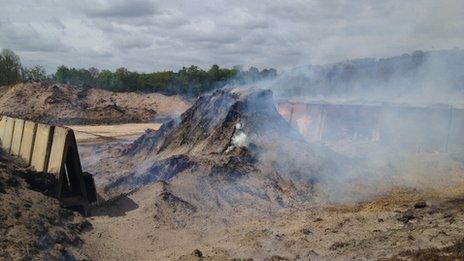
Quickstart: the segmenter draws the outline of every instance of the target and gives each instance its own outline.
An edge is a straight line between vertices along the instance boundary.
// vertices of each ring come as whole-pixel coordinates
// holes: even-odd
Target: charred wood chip
[[[453,214],[449,212],[444,214],[444,218],[448,218],[453,216]]]
[[[414,208],[419,209],[419,208],[423,208],[427,207],[427,203],[425,201],[422,201],[418,202],[414,204]]]
[[[431,215],[434,214],[441,212],[439,211],[441,210],[437,207],[433,207],[433,206],[426,212]]]
[[[198,249],[195,249],[192,254],[195,256],[200,258],[203,257],[203,253]]]
[[[351,244],[348,242],[341,242],[340,241],[333,243],[329,248],[329,250],[335,251],[335,250],[349,246]]]
[[[268,261],[289,261],[290,259],[286,257],[284,257],[277,255],[275,255],[269,258],[266,258],[263,260]]]
[[[407,210],[407,211],[400,215],[397,219],[397,220],[402,222],[406,224],[407,223],[411,220],[416,219],[416,214],[411,210]]]
[[[308,228],[304,228],[301,230],[301,234],[302,233],[306,235],[312,234],[312,231]]]

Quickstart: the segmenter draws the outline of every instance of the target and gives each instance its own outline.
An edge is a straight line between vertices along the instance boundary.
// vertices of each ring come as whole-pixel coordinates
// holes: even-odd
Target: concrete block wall
[[[7,117],[6,117],[2,140],[2,147],[5,151],[9,153],[11,150],[12,138],[13,140],[14,124],[15,122],[13,118]]]
[[[50,151],[52,140],[53,135],[54,127],[49,125],[43,124],[38,124],[37,127],[36,134],[33,151],[32,153],[31,166],[34,170],[41,172],[45,172],[47,170],[49,157],[50,155]]]
[[[13,134],[12,138],[11,149],[10,153],[13,155],[18,156],[19,156],[22,138],[23,136],[24,124],[24,120],[20,119],[15,119]]]
[[[30,166],[32,157],[33,150],[35,142],[36,132],[37,128],[37,124],[33,122],[29,121],[24,122],[23,136],[19,155],[25,161],[28,166]]]
[[[90,174],[83,174],[74,133],[71,129],[63,127],[46,125],[0,115],[0,146],[7,152],[13,155],[21,157],[29,167],[38,172],[45,172],[55,175],[57,181],[56,188],[49,188],[56,191],[56,195],[60,200],[63,206],[81,206],[87,212],[90,203],[96,201],[96,193],[94,181]]]
[[[2,143],[5,130],[6,122],[7,117],[5,116],[0,115],[0,146]]]
[[[53,136],[53,141],[52,146],[50,151],[50,155],[48,167],[47,172],[56,175],[58,175],[60,172],[64,162],[64,158],[66,153],[65,148],[67,147],[66,145],[69,129],[61,127],[56,127]]]
[[[36,171],[49,173],[59,175],[62,170],[67,151],[67,148],[70,144],[69,137],[73,130],[68,128],[37,123],[32,122],[0,115],[0,143],[2,148],[7,152],[13,155],[22,157],[26,164]],[[76,146],[74,139],[72,146]]]
[[[464,132],[464,110],[450,107],[416,107],[385,105],[357,105],[335,104],[312,104],[285,102],[280,102],[277,107],[279,113],[304,137],[311,142],[335,143],[339,141],[364,142],[379,142],[394,148],[401,148],[413,152],[445,152],[460,153],[464,152],[464,140],[462,136]]]

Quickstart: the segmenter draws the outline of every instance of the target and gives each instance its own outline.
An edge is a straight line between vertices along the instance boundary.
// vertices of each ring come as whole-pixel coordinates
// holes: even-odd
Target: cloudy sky
[[[214,64],[225,66],[241,65],[283,69],[306,64],[323,64],[351,58],[392,56],[419,49],[432,50],[454,48],[464,48],[464,0],[454,0],[365,1],[361,0],[308,0],[304,1],[254,0],[217,1],[209,0],[168,1],[140,0],[125,1],[85,0],[75,1],[53,0],[0,0],[0,48],[10,48],[21,56],[23,63],[27,65],[42,64],[50,71],[62,64],[77,67],[94,67],[112,69],[123,66],[133,70],[145,71],[162,70],[174,70],[193,64],[206,68]]]

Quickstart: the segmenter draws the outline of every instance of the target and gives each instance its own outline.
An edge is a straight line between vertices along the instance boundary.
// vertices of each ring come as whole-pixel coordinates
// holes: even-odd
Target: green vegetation
[[[47,80],[47,76],[46,71],[42,66],[37,65],[30,68],[22,68],[22,80],[27,81],[43,81]]]
[[[15,83],[21,80],[21,65],[20,58],[12,51],[8,49],[4,49],[0,54],[0,85],[6,85]]]
[[[160,92],[166,94],[179,94],[189,96],[193,96],[219,88],[224,87],[227,83],[239,85],[256,81],[268,77],[275,77],[277,73],[275,69],[265,69],[261,71],[253,67],[246,71],[238,66],[230,69],[226,68],[221,68],[217,65],[213,65],[210,69],[204,70],[196,66],[184,67],[177,72],[169,71],[146,73],[139,73],[122,67],[114,71],[106,70],[100,70],[96,68],[80,69],[67,67],[63,65],[58,67],[54,74],[47,76],[45,69],[40,66],[34,66],[30,68],[22,67],[19,57],[10,50],[4,49],[0,56],[0,85],[7,85],[22,81],[41,81],[50,80],[68,84],[90,88],[101,88],[113,91],[124,92],[132,91],[147,92]]]
[[[272,77],[276,75],[276,70],[272,69],[267,69],[260,71],[253,67],[247,71],[243,71],[236,67],[231,69],[225,68],[221,68],[217,65],[213,65],[210,69],[205,71],[197,66],[193,66],[183,68],[177,72],[169,71],[146,73],[139,73],[134,71],[130,71],[125,68],[119,68],[113,72],[108,70],[99,71],[95,68],[83,69],[69,68],[65,66],[60,66],[54,75],[54,79],[59,82],[75,85],[96,87],[114,91],[130,91],[153,92],[159,92],[167,94],[180,94],[193,96],[222,87],[229,83],[240,84],[261,79],[264,77]]]

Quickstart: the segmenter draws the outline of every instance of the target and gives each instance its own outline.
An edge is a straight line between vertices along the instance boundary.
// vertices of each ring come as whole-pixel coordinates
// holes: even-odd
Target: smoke
[[[318,166],[306,171],[309,179],[316,180],[329,201],[343,203],[369,200],[398,188],[416,189],[444,194],[452,192],[451,187],[464,183],[464,146],[462,136],[464,126],[464,104],[464,50],[451,50],[427,52],[417,51],[413,53],[384,59],[360,59],[322,66],[307,66],[291,69],[276,76],[245,84],[242,88],[260,88],[272,90],[276,101],[301,102],[297,104],[288,104],[287,112],[279,108],[281,115],[306,138],[307,146],[319,156],[321,161],[326,160],[337,165],[330,168]],[[301,148],[295,149],[276,137],[274,145],[284,152],[276,156],[272,151],[261,153],[262,161],[279,161],[278,171],[288,177],[296,175],[294,170],[308,168],[308,160],[297,155]],[[273,129],[276,122],[269,122],[260,126],[265,129]],[[317,165],[317,161],[312,160],[311,165]],[[336,153],[327,153],[328,148]],[[292,155],[291,159],[285,155]]]
[[[232,145],[238,147],[242,147],[246,146],[247,135],[242,131],[242,125],[241,123],[237,123],[235,127],[235,132],[233,136],[231,141]]]
[[[247,145],[247,136],[243,130],[242,123],[237,123],[235,126],[235,130],[231,140],[231,145],[227,148],[226,153],[230,152],[231,151],[235,148],[246,147]]]
[[[326,201],[341,203],[363,201],[382,195],[397,187],[449,192],[451,185],[464,182],[464,163],[462,149],[464,145],[464,111],[448,106],[433,108],[410,107],[428,99],[435,104],[447,97],[463,91],[458,80],[461,74],[457,56],[447,52],[460,52],[455,50],[442,53],[423,53],[378,60],[356,61],[324,66],[312,66],[294,69],[276,76],[249,82],[236,90],[219,90],[203,96],[176,122],[172,121],[156,132],[138,140],[123,163],[141,162],[125,181],[129,187],[147,180],[167,180],[180,173],[189,171],[205,174],[211,166],[215,174],[207,177],[229,177],[235,183],[229,183],[227,191],[221,186],[221,196],[229,202],[243,202],[241,196],[250,195],[254,202],[259,199],[293,203],[294,197],[309,203],[314,203],[313,192],[319,192]],[[409,106],[397,106],[392,103],[403,97]],[[359,106],[345,105],[355,97],[360,97]],[[328,100],[325,104],[310,102],[320,97]],[[200,191],[203,195],[216,194],[215,190]],[[304,103],[278,103],[285,99]],[[355,64],[349,71],[345,64]],[[453,67],[443,61],[449,58]],[[342,103],[331,104],[336,99]],[[434,75],[428,75],[435,68]],[[115,186],[122,184],[115,181]]]
[[[405,104],[417,106],[424,106],[436,104],[447,104],[464,109],[464,51],[459,49],[425,52],[421,51],[394,57],[379,59],[359,59],[321,66],[304,66],[285,71],[273,79],[264,81],[258,84],[263,88],[271,89],[275,94],[277,98],[308,102],[321,101],[329,103],[375,104],[384,103]]]

